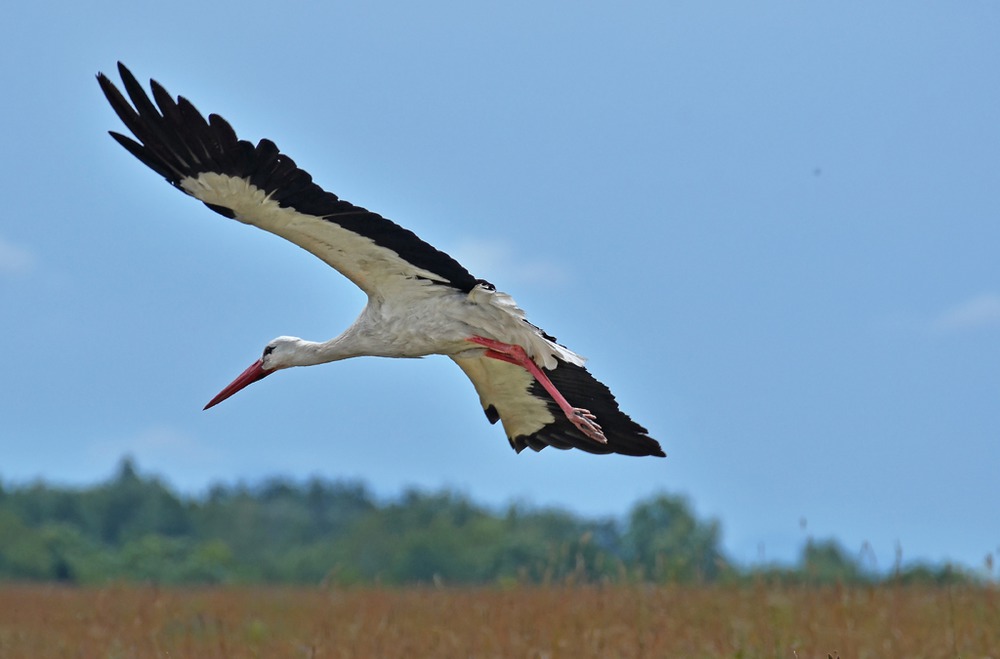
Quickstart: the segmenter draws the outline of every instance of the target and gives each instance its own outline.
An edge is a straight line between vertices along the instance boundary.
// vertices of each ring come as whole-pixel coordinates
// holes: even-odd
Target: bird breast
[[[467,294],[453,288],[428,282],[407,294],[386,299],[372,298],[358,322],[357,330],[372,342],[369,354],[399,357],[418,357],[432,354],[459,355],[473,349],[467,340],[474,335],[522,346],[540,366],[555,368],[558,358],[582,365],[584,360],[567,349],[544,338],[538,329],[526,321],[524,313],[509,295],[479,285]]]

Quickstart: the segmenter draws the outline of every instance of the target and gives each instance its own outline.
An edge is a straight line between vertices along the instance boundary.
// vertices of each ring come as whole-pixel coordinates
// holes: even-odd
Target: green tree
[[[799,575],[807,581],[817,583],[829,583],[842,582],[846,583],[862,581],[865,577],[858,561],[852,558],[837,541],[831,540],[818,541],[810,539],[803,548],[800,563]]]
[[[628,529],[625,534],[626,560],[641,569],[643,577],[659,582],[672,581],[692,581],[713,580],[720,574],[724,561],[720,546],[720,533],[717,521],[700,522],[695,518],[686,499],[663,494],[635,505],[628,519]]]
[[[131,458],[127,457],[120,462],[117,474],[111,481],[79,495],[81,509],[79,515],[83,518],[86,530],[105,543],[117,544],[152,533],[167,536],[182,536],[190,530],[190,517],[187,509],[177,496],[156,479],[145,479],[140,477]]]

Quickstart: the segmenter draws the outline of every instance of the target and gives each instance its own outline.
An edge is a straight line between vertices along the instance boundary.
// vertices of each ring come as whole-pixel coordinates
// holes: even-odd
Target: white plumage
[[[510,296],[472,275],[452,258],[424,242],[408,230],[320,188],[268,139],[255,145],[238,139],[228,122],[213,114],[207,120],[182,96],[174,100],[157,82],[150,81],[155,106],[129,71],[119,63],[119,70],[131,104],[102,73],[97,79],[113,108],[138,141],[112,132],[117,142],[173,185],[223,215],[270,232],[299,245],[345,275],[368,294],[368,303],[355,322],[340,335],[324,343],[282,336],[270,342],[259,359],[205,407],[211,407],[251,383],[281,369],[330,362],[358,356],[417,357],[438,353],[451,357],[473,382],[490,423],[501,421],[513,448],[575,447],[589,452],[664,456],[659,444],[620,409],[610,391],[583,368],[583,359],[532,324]]]

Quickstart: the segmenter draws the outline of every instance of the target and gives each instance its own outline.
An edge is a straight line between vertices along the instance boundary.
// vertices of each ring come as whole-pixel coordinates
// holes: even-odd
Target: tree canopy
[[[663,493],[637,503],[624,519],[586,519],[561,510],[512,505],[498,510],[479,505],[460,493],[408,490],[392,501],[379,501],[363,483],[274,479],[255,485],[214,485],[201,497],[181,497],[157,478],[140,475],[131,459],[125,458],[110,481],[86,488],[66,488],[40,484],[0,487],[0,580],[100,583],[115,579],[164,583],[276,583],[401,584],[435,582],[471,584],[588,581],[708,582],[752,577],[819,582],[864,580],[873,578],[834,541],[806,544],[800,568],[749,573],[736,571],[723,556],[719,523],[697,519],[684,498]],[[923,570],[910,576],[918,580],[939,580],[957,573]]]

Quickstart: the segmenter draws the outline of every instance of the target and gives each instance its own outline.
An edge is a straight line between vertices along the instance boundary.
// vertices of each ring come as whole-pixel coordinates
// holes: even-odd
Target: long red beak
[[[260,359],[248,368],[209,402],[203,409],[206,410],[214,406],[228,398],[247,386],[255,382],[260,380],[274,372],[263,369],[261,360]]]

